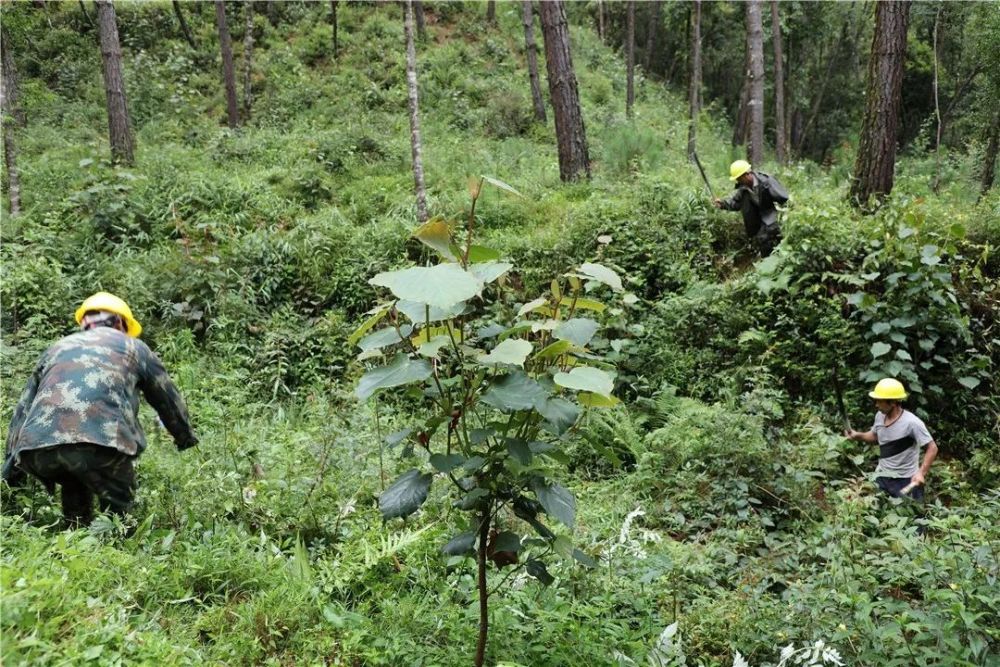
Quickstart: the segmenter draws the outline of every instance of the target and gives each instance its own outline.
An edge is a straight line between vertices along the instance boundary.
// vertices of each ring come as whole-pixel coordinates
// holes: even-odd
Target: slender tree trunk
[[[694,0],[692,7],[691,32],[691,52],[689,82],[689,117],[688,140],[688,157],[692,160],[697,148],[697,125],[700,112],[702,67],[701,58],[701,0]]]
[[[998,148],[1000,148],[1000,111],[998,111],[990,128],[987,147],[984,164],[982,172],[981,185],[979,200],[983,198],[993,186],[995,175],[995,167],[998,155]]]
[[[773,41],[774,57],[775,122],[775,133],[776,139],[775,144],[777,161],[782,165],[787,162],[787,137],[785,121],[785,103],[784,70],[781,25],[777,0],[771,0],[772,37]]]
[[[193,50],[197,48],[196,44],[190,32],[182,11],[180,4],[177,0],[173,0],[172,4],[174,12],[177,18],[183,35]]]
[[[555,119],[561,179],[566,182],[578,179],[581,175],[590,178],[590,168],[586,136],[576,78],[572,63],[567,20],[562,0],[548,0],[539,4],[541,25],[543,30],[549,90]]]
[[[406,0],[404,27],[406,43],[406,61],[408,96],[409,116],[411,132],[411,146],[418,221],[422,223],[428,221],[422,154],[420,126],[415,43],[414,45],[413,6],[412,0]]]
[[[750,56],[750,94],[749,98],[750,138],[748,149],[748,157],[751,164],[757,166],[763,163],[764,147],[764,69],[762,19],[762,0],[748,0],[746,7],[747,28]]]
[[[537,59],[537,49],[534,37],[533,26],[533,15],[532,0],[522,0],[522,18],[525,35],[525,44],[535,119],[543,123],[546,122],[546,112],[541,90]]]
[[[239,115],[235,83],[235,76],[231,40],[227,24],[224,4],[223,0],[215,0],[215,6],[216,20],[219,36],[221,53],[223,65],[224,82],[227,102],[227,114],[229,127],[235,129],[239,124]]]
[[[79,5],[81,9],[83,15],[86,21],[90,28],[94,28],[95,24],[93,19],[87,10],[83,0],[79,0]]]
[[[745,49],[745,53],[743,71],[743,80],[740,97],[734,128],[732,143],[733,147],[742,145],[746,143],[749,133],[750,70],[749,38],[744,43]]]
[[[109,127],[109,137],[113,161],[129,165],[134,164],[134,140],[131,129],[121,63],[121,52],[114,8],[110,0],[96,1],[102,57],[102,67],[106,93]]]
[[[851,201],[858,206],[865,207],[873,196],[880,200],[892,191],[905,56],[908,17],[910,6],[910,0],[887,0],[876,4],[876,22],[867,77],[866,104],[850,196]]]
[[[252,59],[254,43],[253,32],[254,27],[253,18],[252,2],[247,1],[243,4],[245,15],[244,54],[244,70],[243,85],[244,89],[243,112],[243,116],[245,121],[250,119],[253,99],[252,94]]]
[[[426,26],[423,3],[421,0],[413,0],[417,32],[417,36],[422,40],[426,40]]]
[[[597,0],[597,8],[598,28],[599,36],[602,42],[606,42],[606,35],[605,14],[603,0]]]
[[[487,566],[489,530],[491,522],[491,507],[492,503],[488,503],[480,517],[477,558],[479,607],[480,614],[479,633],[474,663],[475,667],[481,667],[484,663],[488,634],[489,619],[488,612]]]
[[[935,113],[937,122],[937,127],[935,141],[935,170],[931,185],[932,192],[938,194],[940,183],[940,148],[942,132],[942,117],[940,108],[939,93],[939,67],[938,38],[941,10],[939,6],[936,15],[933,30],[933,92]]]
[[[646,47],[644,56],[644,69],[648,72],[651,70],[661,16],[662,0],[653,0],[650,4],[650,15],[647,31]]]
[[[334,59],[337,59],[339,54],[338,33],[338,10],[339,0],[330,0],[332,35],[332,41],[333,55]]]
[[[487,9],[486,20],[488,24],[492,25],[496,24],[496,0],[488,0],[487,5]]]
[[[626,37],[627,81],[626,114],[629,119],[633,119],[634,93],[635,40],[635,0],[627,0]]]
[[[0,77],[0,113],[2,117],[5,169],[6,169],[9,212],[12,217],[20,214],[21,208],[19,173],[17,166],[17,155],[15,133],[15,127],[24,125],[24,114],[20,107],[19,94],[16,71],[6,31],[0,28],[0,57],[2,57],[2,77]]]

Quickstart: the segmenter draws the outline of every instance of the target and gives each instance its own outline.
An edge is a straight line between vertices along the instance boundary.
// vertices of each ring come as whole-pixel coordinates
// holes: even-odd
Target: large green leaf
[[[496,551],[519,552],[522,547],[520,535],[509,531],[504,531],[497,534],[495,538],[492,542],[492,548]]]
[[[510,338],[500,342],[490,353],[479,356],[478,362],[485,365],[490,365],[505,364],[517,366],[523,366],[527,356],[531,353],[533,346],[529,341],[522,339]]]
[[[533,456],[529,445],[525,440],[516,438],[508,438],[507,445],[509,454],[521,464],[526,466],[531,464]]]
[[[550,585],[556,580],[548,571],[544,563],[536,559],[531,559],[526,562],[525,568],[529,575],[539,580],[539,582],[546,586]]]
[[[515,371],[493,381],[490,387],[483,396],[481,401],[502,411],[527,410],[543,404],[550,394],[544,387],[521,371]]]
[[[426,500],[432,480],[432,475],[428,473],[421,474],[418,470],[414,469],[405,473],[380,495],[378,503],[384,519],[388,519],[396,517],[405,517],[416,511]]]
[[[451,248],[451,229],[448,223],[443,220],[440,216],[437,216],[418,227],[412,234],[412,236],[437,252],[444,258],[450,261],[455,261],[456,257]]]
[[[501,253],[494,249],[474,244],[469,247],[468,256],[468,260],[470,264],[494,261],[500,259]]]
[[[616,272],[600,264],[594,263],[585,263],[580,266],[578,271],[586,277],[595,280],[611,287],[614,291],[619,292],[623,291],[622,281]]]
[[[541,359],[557,357],[570,351],[583,351],[574,346],[569,340],[560,340],[550,344],[535,354],[534,359]]]
[[[430,267],[412,267],[400,270],[380,273],[369,280],[370,284],[389,288],[399,299],[421,303],[442,308],[449,308],[461,302],[480,294],[483,288],[482,280],[454,263],[443,263]]]
[[[433,371],[431,364],[425,360],[411,360],[406,354],[398,353],[390,364],[369,371],[359,380],[356,390],[357,397],[361,400],[366,400],[378,390],[407,384],[423,380],[429,377]]]
[[[569,341],[580,347],[585,347],[590,341],[598,330],[599,326],[597,322],[588,318],[574,318],[564,322],[557,326],[553,333],[554,337],[560,340]]]
[[[447,555],[465,555],[473,552],[476,539],[476,533],[472,531],[461,533],[453,538],[446,544],[442,548],[442,552]]]
[[[388,313],[392,306],[391,304],[387,304],[376,309],[373,314],[362,323],[348,338],[348,345],[352,346],[356,343],[382,319]]]
[[[481,179],[507,192],[515,195],[519,197],[523,197],[523,195],[511,186],[504,182],[489,176],[483,175]]]
[[[598,394],[606,397],[610,396],[614,386],[614,376],[606,372],[596,368],[584,366],[577,366],[568,373],[562,372],[556,374],[553,379],[557,385],[571,389]]]
[[[562,398],[556,397],[548,400],[542,405],[537,408],[538,412],[545,418],[551,429],[557,435],[561,435],[574,425],[579,417],[580,411],[578,407],[569,401]]]
[[[427,322],[436,322],[453,318],[465,311],[466,305],[463,301],[446,308],[441,308],[434,306],[427,306],[426,304],[413,301],[399,301],[396,305],[397,309],[413,322],[422,326]]]
[[[433,467],[440,472],[447,473],[466,462],[466,458],[459,454],[445,454],[437,453],[430,456],[429,460]]]
[[[539,297],[523,305],[518,311],[517,316],[521,317],[530,312],[545,305],[547,303],[547,299],[543,297]]]
[[[568,527],[572,529],[575,522],[576,501],[572,494],[565,488],[557,484],[548,484],[537,478],[533,483],[532,487],[540,503],[548,515],[553,517]]]
[[[390,345],[401,343],[412,331],[412,326],[408,325],[402,325],[398,330],[394,327],[387,327],[366,336],[358,342],[358,346],[365,352],[373,350],[377,350]]]
[[[511,269],[513,265],[507,262],[490,261],[481,263],[471,264],[468,270],[481,281],[486,284],[492,282]]]
[[[871,347],[871,353],[873,358],[877,358],[886,354],[891,350],[891,346],[885,343],[881,342],[875,342]]]

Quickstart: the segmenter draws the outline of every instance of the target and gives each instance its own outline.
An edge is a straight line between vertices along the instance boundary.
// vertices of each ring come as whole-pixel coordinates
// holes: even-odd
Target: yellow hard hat
[[[895,379],[891,378],[884,378],[878,382],[874,390],[869,392],[869,396],[874,399],[891,400],[902,400],[907,398],[907,393],[902,383]]]
[[[730,167],[730,181],[736,181],[741,176],[750,171],[751,171],[751,164],[745,160],[735,160]]]
[[[75,312],[75,321],[80,324],[85,314],[92,311],[101,311],[110,312],[120,316],[125,320],[128,335],[137,338],[141,335],[142,327],[134,317],[130,308],[124,300],[112,294],[105,292],[98,292],[87,298]]]

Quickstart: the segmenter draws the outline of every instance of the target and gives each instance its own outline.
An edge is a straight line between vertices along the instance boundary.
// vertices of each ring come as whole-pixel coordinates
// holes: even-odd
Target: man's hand
[[[851,440],[858,440],[857,436],[861,433],[852,429],[845,429],[843,432],[843,436]]]
[[[925,477],[922,471],[918,470],[911,478],[911,484],[919,486],[925,484]]]
[[[714,207],[716,208],[720,208],[722,207],[722,203],[721,199],[717,198],[713,198],[712,202]]]

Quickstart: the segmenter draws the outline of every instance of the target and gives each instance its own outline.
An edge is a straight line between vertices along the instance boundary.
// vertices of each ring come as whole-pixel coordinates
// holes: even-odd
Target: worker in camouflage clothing
[[[145,436],[138,419],[139,391],[146,397],[181,450],[194,446],[198,441],[190,424],[185,404],[158,357],[138,338],[142,329],[125,302],[112,294],[100,292],[85,300],[74,316],[82,330],[56,341],[41,357],[15,409],[7,437],[3,477],[12,487],[24,480],[24,471],[42,480],[51,494],[56,484],[61,485],[63,517],[71,527],[88,524],[93,519],[93,499],[96,494],[102,510],[124,515],[131,507],[136,484],[133,463],[146,447]]]
[[[728,197],[724,199],[715,198],[713,202],[714,206],[724,210],[741,211],[747,236],[754,242],[761,256],[765,257],[769,255],[780,241],[781,237],[777,204],[785,204],[789,198],[788,192],[776,178],[763,172],[753,170],[749,162],[742,160],[737,160],[730,165],[730,180],[736,183],[737,189]]]

